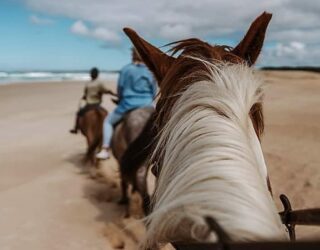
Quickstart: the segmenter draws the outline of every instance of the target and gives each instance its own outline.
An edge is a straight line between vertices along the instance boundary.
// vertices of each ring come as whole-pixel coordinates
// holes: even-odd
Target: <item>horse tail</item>
[[[98,138],[93,138],[92,142],[89,145],[87,153],[88,159],[89,157],[91,161],[94,157],[94,154],[96,150],[99,146],[100,145],[100,141],[98,140],[96,139]]]
[[[147,160],[149,156],[152,151],[153,146],[152,142],[155,135],[154,122],[154,115],[152,114],[146,123],[142,131],[136,139],[131,143],[129,145],[127,149],[124,153],[120,161],[120,169],[121,173],[125,176],[130,177],[134,176],[134,180],[136,177],[136,173],[139,167]]]
[[[94,117],[92,118],[91,123],[90,129],[87,129],[86,135],[88,142],[87,158],[91,160],[93,160],[96,149],[101,146],[102,142],[102,137],[103,121],[106,115],[107,115],[107,111],[101,107],[96,107],[98,108],[93,109],[94,113]]]
[[[101,146],[102,142],[103,130],[103,126],[104,120],[108,113],[103,107],[99,106],[99,107],[95,109],[95,112],[97,116],[97,120],[95,130],[95,138],[94,143],[95,141],[96,147],[97,147]]]

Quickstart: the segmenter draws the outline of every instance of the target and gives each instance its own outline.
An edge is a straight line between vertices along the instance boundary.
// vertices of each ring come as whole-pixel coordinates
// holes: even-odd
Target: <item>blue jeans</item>
[[[114,111],[113,111],[105,118],[103,126],[103,147],[108,148],[110,148],[114,125],[116,124],[122,119],[123,115]]]

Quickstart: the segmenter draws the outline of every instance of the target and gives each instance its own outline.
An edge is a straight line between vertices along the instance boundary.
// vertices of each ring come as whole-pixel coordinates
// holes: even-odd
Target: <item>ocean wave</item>
[[[0,72],[0,78],[5,78],[9,76],[10,75],[6,72]]]
[[[44,71],[38,72],[34,71],[36,72],[0,72],[0,83],[4,84],[8,83],[19,82],[25,82],[48,81],[60,81],[65,80],[82,81],[86,81],[90,79],[88,72],[54,72]],[[100,77],[103,80],[116,80],[118,77],[118,73],[110,72],[101,72]]]

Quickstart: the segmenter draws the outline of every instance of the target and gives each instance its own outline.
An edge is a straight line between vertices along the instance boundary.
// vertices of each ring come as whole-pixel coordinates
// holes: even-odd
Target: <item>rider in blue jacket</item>
[[[97,155],[97,159],[106,159],[110,157],[109,152],[110,145],[114,127],[123,117],[128,111],[139,108],[153,105],[153,101],[156,95],[157,91],[157,85],[155,80],[152,74],[144,64],[141,59],[138,53],[135,49],[132,49],[132,63],[122,68],[118,81],[117,93],[119,98],[118,104],[114,111],[108,115],[104,122],[103,137],[103,146],[101,151]]]

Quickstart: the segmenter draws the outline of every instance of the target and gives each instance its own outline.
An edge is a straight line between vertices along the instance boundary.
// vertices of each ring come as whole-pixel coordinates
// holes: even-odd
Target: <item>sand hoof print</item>
[[[109,224],[108,224],[104,234],[107,238],[111,246],[115,249],[124,249],[125,245],[125,242],[122,236],[121,228],[120,230],[115,224],[111,223]]]

